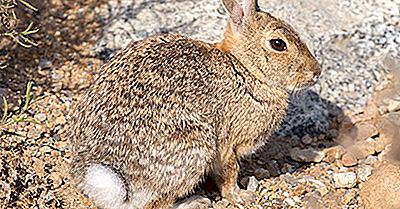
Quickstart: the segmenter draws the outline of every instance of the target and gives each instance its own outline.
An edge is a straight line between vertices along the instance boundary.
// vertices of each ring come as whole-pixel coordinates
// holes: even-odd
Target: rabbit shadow
[[[261,147],[254,152],[244,157],[240,161],[240,171],[238,181],[239,186],[245,189],[247,185],[248,176],[254,176],[259,180],[276,177],[286,173],[293,173],[307,168],[315,163],[309,162],[299,162],[294,160],[290,155],[291,151],[295,148],[305,149],[310,148],[321,151],[324,149],[341,144],[338,140],[340,126],[342,121],[349,121],[342,108],[335,104],[323,98],[313,90],[307,90],[300,94],[290,96],[290,102],[287,114],[281,126],[273,135],[267,139],[265,145]],[[205,181],[200,186],[201,190],[208,196],[215,200],[219,200],[218,190],[215,184],[210,177],[206,177]],[[316,157],[317,154],[309,153],[310,158]]]
[[[275,177],[285,173],[292,173],[302,168],[310,165],[312,163],[301,162],[295,161],[290,155],[292,149],[297,148],[303,149],[312,148],[319,151],[339,144],[336,139],[339,134],[339,127],[340,123],[345,117],[344,110],[337,105],[323,98],[313,90],[307,90],[299,94],[292,95],[289,100],[289,107],[285,118],[280,128],[268,139],[266,139],[266,144],[251,154],[243,158],[240,163],[241,167],[241,177],[248,176],[255,176],[260,179],[268,177]],[[309,153],[310,158],[318,157],[316,153]]]

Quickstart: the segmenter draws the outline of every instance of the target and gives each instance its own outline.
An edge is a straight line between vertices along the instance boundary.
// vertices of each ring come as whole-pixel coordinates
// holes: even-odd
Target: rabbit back
[[[78,187],[85,188],[85,177],[88,168],[92,165],[106,165],[118,172],[126,190],[126,200],[134,199],[136,193],[147,192],[152,194],[149,199],[167,196],[177,197],[188,194],[210,168],[217,151],[217,123],[221,118],[228,100],[236,97],[231,94],[240,94],[241,81],[233,72],[216,69],[230,68],[230,58],[220,51],[207,44],[176,35],[167,35],[135,42],[102,67],[95,83],[77,106],[77,113],[73,116],[71,136],[74,145],[72,150],[75,154],[72,165],[72,173],[77,181]]]

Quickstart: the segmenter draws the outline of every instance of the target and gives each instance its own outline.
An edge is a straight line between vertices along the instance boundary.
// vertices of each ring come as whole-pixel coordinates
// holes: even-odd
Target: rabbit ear
[[[259,8],[257,0],[244,0],[244,5],[243,3],[244,9],[244,14],[247,18],[248,17],[252,15],[258,11],[259,11]]]
[[[243,21],[244,15],[243,9],[241,5],[235,0],[222,0],[223,4],[225,7],[225,8],[229,14],[230,18],[230,21],[234,23],[236,25],[241,25]]]
[[[235,31],[240,31],[246,19],[255,13],[258,9],[257,0],[244,0],[243,5],[239,4],[236,0],[222,0],[224,6],[229,14],[232,28]]]

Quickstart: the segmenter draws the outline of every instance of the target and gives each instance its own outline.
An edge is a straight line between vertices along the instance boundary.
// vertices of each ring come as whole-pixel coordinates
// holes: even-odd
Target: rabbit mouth
[[[315,76],[311,79],[309,81],[307,84],[307,85],[312,86],[316,84],[317,82],[318,84],[319,79],[319,75],[317,76]]]
[[[319,75],[317,76],[315,76],[310,79],[306,80],[303,82],[298,83],[293,85],[291,85],[287,88],[289,92],[293,92],[292,93],[297,91],[301,91],[313,86],[317,83],[318,83],[319,79]]]

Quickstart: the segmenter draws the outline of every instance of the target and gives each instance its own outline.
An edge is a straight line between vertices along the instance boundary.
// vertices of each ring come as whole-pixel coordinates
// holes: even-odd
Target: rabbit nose
[[[318,79],[320,77],[321,73],[321,72],[319,69],[318,71],[314,71],[313,73],[313,77],[314,79]]]
[[[319,64],[317,62],[314,66],[313,72],[313,76],[319,78],[319,77],[321,74],[321,68]]]
[[[314,66],[314,67],[313,71],[312,69],[313,75],[312,79],[315,84],[318,80],[321,74],[321,69],[319,65],[319,64],[316,63]]]

